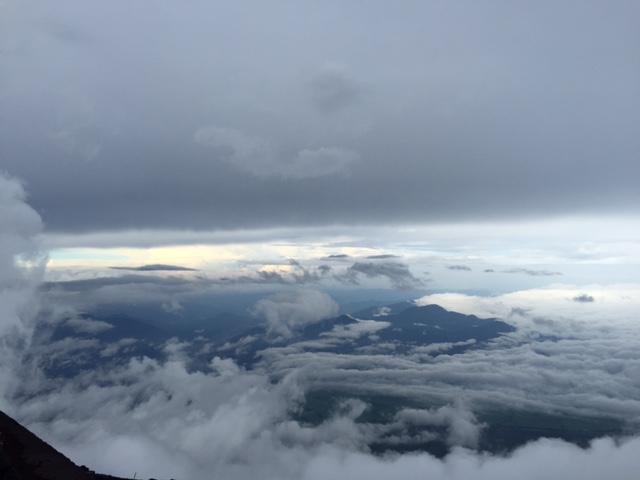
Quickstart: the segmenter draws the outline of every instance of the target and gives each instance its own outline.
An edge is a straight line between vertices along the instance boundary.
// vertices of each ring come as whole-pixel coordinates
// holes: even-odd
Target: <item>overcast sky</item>
[[[636,2],[367,2],[226,2],[124,1],[94,2],[2,1],[2,81],[0,85],[2,169],[25,182],[31,205],[42,215],[48,232],[78,232],[149,228],[199,230],[341,224],[367,224],[512,219],[569,214],[636,213],[639,200],[640,104],[640,8]]]
[[[525,265],[562,274],[565,282],[580,283],[557,265],[573,263],[632,264],[639,262],[640,148],[640,8],[636,2],[366,2],[310,2],[42,1],[3,1],[0,5],[0,44],[3,68],[0,80],[0,170],[23,184],[28,202],[43,219],[42,248],[51,251],[50,272],[64,268],[166,264],[245,275],[236,262],[258,261],[277,270],[290,259],[311,261],[316,268],[330,255],[349,255],[351,266],[369,256],[396,255],[394,262],[409,265],[417,282],[403,283],[357,266],[350,278],[387,280],[387,287],[426,285],[435,261],[442,283],[430,283],[433,288],[468,287],[469,273]],[[449,268],[476,265],[475,270]],[[617,281],[630,281],[627,271]]]

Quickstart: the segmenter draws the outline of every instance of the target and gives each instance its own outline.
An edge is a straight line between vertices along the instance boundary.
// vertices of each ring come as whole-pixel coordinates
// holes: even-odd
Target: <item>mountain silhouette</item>
[[[0,412],[0,480],[128,480],[122,478],[96,473],[84,466],[78,466],[69,459],[3,412]]]

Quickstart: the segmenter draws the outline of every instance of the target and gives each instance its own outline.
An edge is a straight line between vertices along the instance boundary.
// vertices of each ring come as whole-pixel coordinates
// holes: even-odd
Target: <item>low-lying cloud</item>
[[[314,290],[301,290],[296,292],[277,294],[269,298],[258,301],[253,309],[254,314],[265,318],[269,328],[274,333],[287,337],[295,330],[324,319],[337,316],[339,306],[327,294]]]

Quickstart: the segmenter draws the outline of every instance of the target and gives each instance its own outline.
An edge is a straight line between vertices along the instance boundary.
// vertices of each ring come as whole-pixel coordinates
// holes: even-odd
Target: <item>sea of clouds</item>
[[[489,298],[450,294],[433,295],[417,300],[418,304],[436,303],[456,311],[503,318],[519,328],[515,334],[500,338],[490,347],[456,355],[437,355],[433,349],[399,356],[384,346],[370,354],[338,355],[291,346],[266,350],[254,370],[245,370],[228,359],[213,358],[207,373],[189,368],[185,345],[171,341],[164,346],[169,360],[162,362],[141,356],[117,367],[85,371],[70,379],[46,378],[40,367],[53,350],[33,347],[35,326],[40,322],[56,322],[70,311],[47,303],[38,293],[46,258],[39,250],[37,237],[42,227],[40,218],[28,205],[20,182],[0,175],[0,407],[75,461],[98,471],[126,477],[193,479],[225,478],[334,479],[428,478],[433,479],[636,478],[640,468],[639,437],[596,439],[587,450],[559,440],[543,439],[527,445],[504,457],[474,451],[482,425],[471,411],[479,407],[537,408],[544,411],[604,415],[625,420],[640,419],[640,332],[637,327],[638,285],[553,286]],[[315,427],[292,419],[309,389],[336,386],[350,391],[435,398],[441,403],[439,408],[401,410],[389,426],[360,424],[354,420],[368,407],[362,400],[346,400],[336,414]],[[254,309],[265,316],[271,329],[282,334],[336,312],[336,306],[327,295],[310,289],[259,301]],[[393,430],[400,441],[406,424],[444,427],[452,453],[440,460],[425,453],[372,455],[366,446],[376,438]],[[361,331],[335,331],[335,335],[375,334],[376,325],[362,324]],[[88,330],[105,327],[90,320],[75,320],[76,328]],[[78,345],[56,345],[58,349],[77,349]],[[115,345],[98,345],[105,350]]]

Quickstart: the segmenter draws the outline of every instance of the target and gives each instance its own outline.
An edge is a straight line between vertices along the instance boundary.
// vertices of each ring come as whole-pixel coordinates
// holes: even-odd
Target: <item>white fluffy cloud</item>
[[[425,454],[399,455],[376,457],[369,454],[364,446],[376,433],[353,421],[365,406],[358,401],[343,405],[342,412],[316,427],[306,426],[288,419],[287,409],[294,405],[301,392],[300,372],[294,372],[277,384],[271,384],[263,374],[242,371],[228,361],[214,360],[212,374],[189,373],[178,359],[163,365],[141,359],[110,375],[110,384],[67,385],[23,403],[18,409],[23,419],[30,421],[30,427],[76,461],[111,474],[182,478],[204,480],[212,477],[246,479],[259,477],[269,479],[365,478],[369,479],[426,477],[438,480],[515,478],[577,478],[600,479],[605,471],[623,480],[635,478],[640,462],[637,456],[638,439],[631,439],[617,444],[607,439],[597,440],[588,451],[560,441],[542,440],[525,446],[508,457],[482,455],[458,448],[442,461]],[[400,413],[391,427],[403,425],[446,426],[451,444],[473,446],[480,429],[468,411],[458,407],[446,406],[433,411],[409,410]]]
[[[338,311],[338,305],[327,294],[314,290],[305,289],[290,293],[280,293],[266,299],[259,300],[254,307],[254,313],[264,317],[267,321],[271,331],[284,336],[289,336],[295,330],[305,326],[336,315]]]
[[[532,480],[541,478],[557,480],[564,479],[581,479],[598,480],[611,477],[627,480],[635,479],[640,462],[634,452],[640,445],[640,440],[636,439],[617,445],[610,440],[595,441],[592,448],[586,451],[557,440],[541,440],[523,448],[506,458],[475,455],[465,450],[457,450],[443,462],[426,455],[406,455],[388,459],[373,458],[364,454],[346,454],[333,450],[312,459],[305,471],[303,478],[307,480],[318,480],[328,478],[351,480],[356,479],[378,480],[392,477],[399,479],[426,478],[437,480],[506,480],[514,478]]]
[[[38,306],[34,292],[43,270],[44,258],[38,252],[33,237],[40,231],[41,223],[38,214],[25,203],[25,193],[19,181],[6,177],[0,173],[0,357],[0,406],[5,404],[5,397],[15,386],[14,373],[20,357],[15,352],[22,352],[29,340]]]

